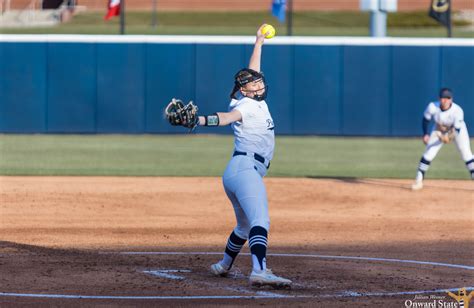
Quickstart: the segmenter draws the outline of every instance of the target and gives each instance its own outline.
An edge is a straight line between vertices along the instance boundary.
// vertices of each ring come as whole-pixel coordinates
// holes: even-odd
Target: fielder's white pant
[[[457,132],[454,140],[464,162],[471,160],[473,156],[470,146],[470,142],[467,128],[464,122],[458,134]],[[436,156],[444,144],[438,137],[434,131],[432,131],[423,156],[427,161],[431,162]]]
[[[266,175],[267,169],[262,163],[249,156],[239,155],[233,157],[228,164],[223,176],[223,182],[225,191],[233,206],[237,222],[237,225],[234,230],[235,234],[243,239],[248,239],[250,229],[255,226],[260,226],[269,231],[270,221],[268,211],[268,205],[266,189],[262,178]]]

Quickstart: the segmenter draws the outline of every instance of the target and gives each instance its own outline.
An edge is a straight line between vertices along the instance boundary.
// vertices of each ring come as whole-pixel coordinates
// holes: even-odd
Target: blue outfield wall
[[[252,52],[252,38],[236,38],[232,41],[217,38],[199,41],[147,39],[126,41],[113,37],[106,42],[85,38],[75,41],[73,36],[65,40],[17,40],[8,36],[8,39],[0,39],[0,132],[7,133],[172,133],[183,132],[183,128],[170,126],[163,118],[163,108],[172,97],[195,101],[199,107],[201,115],[226,110],[235,72],[246,65]],[[474,40],[449,41],[440,39],[418,45],[416,40],[386,40],[379,43],[366,39],[330,39],[326,42],[315,39],[298,38],[291,40],[273,40],[264,46],[262,64],[269,88],[268,103],[279,134],[318,135],[420,136],[422,112],[430,100],[435,100],[440,86],[448,86],[454,90],[456,102],[462,106],[471,136],[474,136]],[[216,128],[198,128],[203,133],[231,133],[228,127]]]

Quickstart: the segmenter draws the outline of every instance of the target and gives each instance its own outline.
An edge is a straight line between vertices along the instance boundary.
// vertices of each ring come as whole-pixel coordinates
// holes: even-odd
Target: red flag
[[[107,13],[104,17],[105,20],[109,20],[111,18],[115,16],[119,16],[120,14],[120,0],[109,0],[108,7],[108,11]]]

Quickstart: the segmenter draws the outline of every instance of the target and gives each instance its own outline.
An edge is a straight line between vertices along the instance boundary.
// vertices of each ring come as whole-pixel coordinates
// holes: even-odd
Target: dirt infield
[[[293,280],[295,284],[291,290],[256,289],[249,287],[246,276],[250,269],[250,256],[239,256],[231,276],[227,278],[214,278],[208,272],[207,267],[218,259],[235,222],[230,204],[226,198],[219,178],[85,177],[0,177],[0,306],[15,306],[21,304],[75,306],[127,305],[131,306],[192,305],[230,305],[313,306],[338,306],[346,304],[404,307],[407,301],[420,302],[434,295],[449,303],[456,303],[442,290],[474,286],[474,186],[472,181],[426,181],[426,189],[419,192],[409,191],[410,180],[344,179],[309,179],[266,178],[271,220],[268,264],[275,272]]]

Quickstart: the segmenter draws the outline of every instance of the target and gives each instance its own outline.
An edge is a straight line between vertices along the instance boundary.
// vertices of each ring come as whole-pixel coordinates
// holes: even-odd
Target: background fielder
[[[426,145],[425,151],[420,161],[415,182],[412,186],[412,190],[418,190],[423,188],[423,182],[425,174],[433,160],[443,145],[443,144],[448,143],[454,139],[462,158],[465,162],[467,168],[471,175],[471,179],[474,179],[474,160],[471,149],[467,127],[464,121],[464,114],[462,108],[453,101],[453,94],[451,90],[447,88],[442,88],[439,94],[439,101],[431,102],[427,107],[424,113],[423,122],[423,141]],[[428,128],[431,121],[436,123],[430,134]]]

